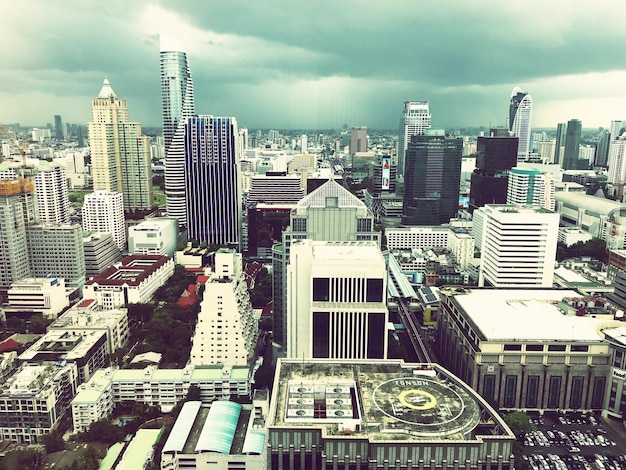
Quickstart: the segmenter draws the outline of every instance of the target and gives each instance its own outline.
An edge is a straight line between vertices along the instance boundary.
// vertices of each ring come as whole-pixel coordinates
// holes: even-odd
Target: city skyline
[[[615,62],[624,33],[618,19],[622,4],[597,5],[592,9],[574,3],[564,10],[559,4],[532,2],[525,7],[529,17],[510,4],[485,12],[470,3],[456,2],[442,6],[434,3],[398,1],[368,4],[317,2],[312,6],[279,0],[261,5],[237,2],[215,5],[190,0],[170,9],[153,0],[125,3],[113,0],[104,9],[99,3],[53,3],[31,0],[0,6],[0,25],[11,40],[11,47],[1,50],[0,122],[42,126],[62,114],[64,122],[86,123],[89,119],[89,104],[105,76],[128,101],[130,118],[146,127],[162,125],[158,73],[160,31],[176,37],[186,48],[196,84],[197,113],[236,116],[242,128],[339,128],[344,124],[379,129],[396,129],[404,100],[429,100],[433,114],[433,127],[506,125],[507,102],[511,89],[518,86],[533,96],[535,127],[553,127],[572,118],[580,119],[586,127],[608,126],[626,107],[626,94],[621,87],[626,75]]]

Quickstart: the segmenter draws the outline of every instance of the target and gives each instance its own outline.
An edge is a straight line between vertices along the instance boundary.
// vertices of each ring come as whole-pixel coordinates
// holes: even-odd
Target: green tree
[[[39,313],[34,313],[30,319],[30,326],[29,330],[33,333],[38,334],[42,334],[46,333],[48,327],[52,322],[51,320],[44,318],[43,314]]]
[[[515,435],[517,439],[522,438],[525,434],[536,430],[536,426],[532,423],[530,419],[526,413],[522,411],[514,411],[516,412],[511,412],[503,416],[504,420]]]
[[[44,444],[47,454],[57,452],[65,449],[65,444],[62,437],[62,433],[57,430],[55,430],[44,436]]]
[[[201,392],[200,388],[196,385],[191,384],[193,385],[190,385],[186,399],[186,401],[200,401],[201,399]]]

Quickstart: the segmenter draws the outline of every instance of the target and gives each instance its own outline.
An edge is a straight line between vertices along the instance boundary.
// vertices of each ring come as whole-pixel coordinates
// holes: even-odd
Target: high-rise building
[[[294,240],[307,239],[322,241],[374,241],[380,245],[381,234],[374,227],[374,216],[363,202],[334,180],[330,180],[304,197],[291,212],[289,227],[282,234],[282,244],[273,245],[273,279],[274,313],[273,340],[284,348],[287,348],[287,269],[290,259],[291,244]]]
[[[472,233],[476,241],[476,247],[481,251],[478,286],[490,285],[497,288],[518,287],[552,287],[559,225],[559,214],[537,206],[488,205],[474,211]]]
[[[509,172],[508,181],[508,187],[506,204],[521,205],[535,205],[550,210],[555,210],[555,187],[553,174],[545,172],[543,173],[535,169],[528,169],[515,167]]]
[[[56,115],[54,116],[55,124],[55,134],[56,140],[65,140],[66,138],[66,129],[63,123],[61,115]]]
[[[533,108],[532,97],[527,93],[522,91],[519,87],[515,87],[512,92],[510,101],[509,114],[509,130],[519,139],[518,146],[518,161],[526,161],[531,150],[530,142],[532,121],[532,112]]]
[[[230,367],[250,365],[253,359],[258,335],[258,321],[255,317],[250,301],[242,264],[242,255],[231,249],[219,249],[215,255],[215,272],[204,285],[204,292],[198,316],[198,321],[192,341],[190,356],[190,365],[197,366],[221,365]]]
[[[59,164],[40,161],[37,167],[37,172],[35,175],[35,191],[37,202],[39,221],[46,224],[65,224],[69,222],[70,216],[70,207],[68,191],[68,183],[64,167]]]
[[[105,232],[111,234],[117,246],[122,252],[126,250],[127,235],[124,216],[123,194],[119,193],[114,193],[102,190],[99,190],[85,196],[82,209],[83,223],[84,231]]]
[[[607,183],[614,196],[621,201],[624,195],[624,187],[626,183],[626,131],[624,134],[611,142],[609,151]]]
[[[612,120],[611,122],[610,133],[610,138],[611,140],[615,140],[619,138],[626,129],[626,120]]]
[[[128,121],[128,109],[126,100],[119,99],[105,78],[98,97],[92,101],[92,122],[88,123],[92,163],[93,186],[95,190],[102,190],[122,193],[124,198],[124,207],[126,211],[149,210],[153,205],[152,179],[150,149],[150,137],[142,135],[141,123]]]
[[[287,297],[288,336],[287,357],[300,358],[358,359],[384,359],[386,355],[388,311],[386,305],[386,283],[388,278],[385,260],[377,242],[327,242],[307,240],[300,240],[291,244],[291,256],[287,271]]]
[[[502,204],[506,202],[507,193],[508,171],[517,164],[517,157],[518,137],[503,136],[499,137],[493,136],[497,133],[493,131],[490,137],[479,136],[477,140],[477,148],[476,167],[471,176],[469,207],[471,212],[477,208],[489,204]]]
[[[555,145],[553,161],[556,164],[562,165],[566,135],[567,123],[558,123],[556,133]]]
[[[98,232],[86,232],[83,239],[85,266],[86,270],[85,275],[89,279],[101,273],[108,267],[113,265],[120,261],[122,257],[122,253],[115,243],[110,233]]]
[[[185,187],[185,140],[184,131],[187,118],[194,116],[195,112],[192,77],[187,60],[187,55],[180,42],[173,38],[160,34],[160,63],[164,143],[165,147],[165,185],[166,209],[168,217],[177,217],[181,226],[187,226]]]
[[[186,160],[184,169],[188,235],[190,239],[209,244],[226,245],[239,245],[241,228],[241,186],[239,168],[238,130],[235,117],[196,116],[188,119],[184,127]]]
[[[26,230],[31,270],[34,277],[46,277],[51,276],[65,279],[65,283],[68,288],[74,290],[82,288],[85,282],[86,274],[83,240],[83,232],[80,224],[50,225],[37,224],[28,226]]]
[[[351,131],[350,148],[350,154],[354,155],[355,153],[360,152],[368,152],[368,140],[367,127],[363,126],[358,127],[352,127]]]
[[[397,162],[397,173],[404,176],[405,170],[405,153],[413,135],[422,135],[425,129],[431,128],[431,115],[429,109],[429,105],[428,101],[405,101],[403,111],[400,119]]]
[[[594,158],[594,166],[598,166],[605,167],[607,166],[609,150],[610,144],[612,139],[610,133],[607,129],[603,129],[600,133],[598,140],[596,144]]]
[[[582,130],[582,124],[580,120],[576,119],[568,121],[567,125],[562,164],[562,168],[565,170],[571,170],[588,169],[588,162],[584,160],[579,160],[580,148],[580,142]]]
[[[6,295],[12,283],[18,281],[31,275],[27,245],[26,226],[34,222],[34,188],[32,182],[27,179],[17,179],[0,181],[0,299],[6,301]]]
[[[459,198],[461,165],[463,142],[461,138],[446,138],[444,130],[434,130],[430,129],[424,131],[424,135],[413,135],[406,152],[402,222],[403,225],[437,225],[447,223],[456,216],[458,210]]]

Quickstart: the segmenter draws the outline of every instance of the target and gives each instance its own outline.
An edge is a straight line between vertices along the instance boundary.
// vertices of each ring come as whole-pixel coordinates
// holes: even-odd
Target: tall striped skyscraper
[[[397,174],[404,176],[406,168],[405,161],[405,153],[413,135],[423,135],[425,129],[431,128],[431,115],[429,109],[429,105],[428,101],[405,101],[404,108],[401,116],[399,130],[398,152],[397,159]]]
[[[238,166],[239,156],[239,135],[235,117],[195,116],[187,120],[184,131],[186,159],[184,169],[188,235],[189,239],[210,244],[231,245],[240,243],[241,218],[241,186]]]
[[[181,226],[187,226],[185,187],[185,138],[184,131],[186,119],[195,115],[192,77],[188,65],[186,52],[180,43],[176,39],[160,34],[160,60],[162,103],[163,123],[163,133],[165,148],[165,184],[166,206],[167,215],[171,217],[177,217]]]

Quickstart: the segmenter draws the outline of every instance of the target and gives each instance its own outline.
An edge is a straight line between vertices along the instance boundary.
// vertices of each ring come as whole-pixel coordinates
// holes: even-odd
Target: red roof
[[[131,255],[123,258],[119,264],[109,267],[98,275],[87,281],[85,285],[90,285],[94,284],[103,285],[119,285],[138,286],[147,278],[162,267],[172,259],[170,257],[161,255]],[[113,278],[116,274],[125,271],[130,273],[137,272],[133,278],[115,279]]]
[[[0,352],[14,351],[18,350],[21,346],[21,344],[11,338],[8,338],[0,344]]]
[[[81,301],[78,306],[80,308],[84,308],[88,307],[94,303],[95,303],[95,299],[87,299],[82,301]]]

